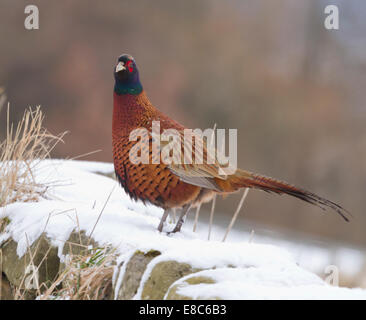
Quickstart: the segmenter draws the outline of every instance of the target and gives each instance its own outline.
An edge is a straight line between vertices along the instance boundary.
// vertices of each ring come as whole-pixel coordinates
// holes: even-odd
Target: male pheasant
[[[211,200],[215,194],[225,194],[232,193],[242,188],[253,188],[277,194],[287,194],[322,208],[329,207],[338,213],[344,220],[349,221],[348,212],[338,205],[313,193],[274,179],[269,178],[239,169],[233,174],[223,176],[217,173],[218,164],[194,164],[186,166],[180,166],[173,164],[153,163],[151,149],[149,153],[149,164],[136,163],[130,159],[130,151],[137,141],[130,141],[130,132],[138,128],[145,128],[151,133],[152,121],[160,121],[160,130],[174,129],[183,134],[185,127],[162,113],[152,105],[143,89],[139,77],[139,73],[134,59],[131,55],[124,54],[119,57],[114,72],[115,83],[113,98],[114,102],[112,131],[113,141],[113,152],[115,172],[121,185],[132,199],[151,203],[164,209],[165,211],[157,229],[162,232],[163,224],[167,217],[169,210],[175,208],[183,208],[182,212],[176,225],[172,232],[180,231],[185,215],[190,208]],[[148,139],[150,148],[153,139],[149,134]]]

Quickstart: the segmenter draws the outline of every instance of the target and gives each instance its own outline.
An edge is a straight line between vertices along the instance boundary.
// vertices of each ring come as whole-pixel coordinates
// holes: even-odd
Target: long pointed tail
[[[279,181],[272,178],[267,177],[255,174],[242,170],[238,169],[236,173],[228,178],[227,182],[230,182],[231,187],[235,189],[246,187],[259,189],[267,192],[281,194],[287,194],[317,206],[325,210],[327,207],[332,209],[338,213],[344,220],[348,222],[350,220],[351,214],[343,208],[337,204],[319,196],[313,193],[300,188],[296,187],[285,182]]]

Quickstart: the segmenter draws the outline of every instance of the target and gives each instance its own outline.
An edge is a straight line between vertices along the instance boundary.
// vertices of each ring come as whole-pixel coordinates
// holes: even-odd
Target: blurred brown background
[[[111,132],[113,69],[117,56],[126,52],[134,56],[139,66],[143,85],[153,103],[164,112],[189,127],[211,128],[216,122],[219,128],[238,128],[239,167],[275,177],[306,188],[341,204],[356,217],[349,225],[332,212],[324,216],[320,210],[295,199],[272,196],[259,192],[250,192],[243,211],[246,218],[271,228],[280,227],[322,236],[366,246],[365,192],[366,188],[366,89],[366,3],[362,1],[330,1],[340,9],[340,31],[329,31],[324,28],[324,8],[328,1],[268,1],[220,0],[88,1],[31,1],[40,9],[40,30],[30,31],[24,29],[24,8],[30,1],[0,0],[0,86],[4,87],[10,102],[12,119],[17,121],[27,106],[41,104],[46,115],[46,126],[53,134],[69,130],[64,145],[59,145],[53,156],[69,158],[98,149],[104,150],[84,160],[111,161]],[[219,211],[233,213],[239,196],[235,196],[228,200],[218,202]],[[5,109],[0,115],[0,138],[4,137]]]

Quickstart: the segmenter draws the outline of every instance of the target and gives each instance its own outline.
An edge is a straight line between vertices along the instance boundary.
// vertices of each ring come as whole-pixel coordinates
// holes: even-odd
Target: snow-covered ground
[[[365,291],[360,289],[353,289],[341,288],[328,285],[324,285],[323,281],[313,274],[295,266],[282,266],[280,269],[272,266],[258,266],[260,267],[238,268],[220,268],[213,270],[205,270],[197,273],[193,276],[208,277],[215,280],[215,283],[211,284],[202,283],[193,285],[189,285],[184,281],[193,275],[189,275],[179,280],[175,283],[179,288],[178,292],[180,295],[203,299],[209,299],[213,297],[219,297],[222,299],[257,299],[301,300],[306,299],[365,299]]]
[[[325,238],[315,238],[305,234],[292,233],[287,230],[270,230],[266,227],[252,222],[239,216],[239,218],[228,236],[227,240],[231,242],[249,242],[257,244],[271,244],[286,249],[294,258],[298,265],[326,279],[330,267],[335,267],[339,270],[340,278],[346,277],[348,282],[350,281],[357,286],[366,287],[366,253],[364,248],[349,245]],[[222,240],[228,221],[228,217],[222,217],[217,211],[215,214],[215,224],[213,228],[211,239],[218,240]],[[199,232],[203,238],[207,237],[209,212],[201,212],[199,227]],[[193,213],[185,224],[187,229],[192,230],[193,226]],[[241,210],[245,212],[245,207]]]
[[[116,181],[94,172],[113,173],[113,164],[81,161],[45,160],[36,169],[37,182],[51,184],[45,198],[36,203],[14,203],[4,208],[0,208],[0,218],[7,216],[11,221],[4,233],[0,235],[0,243],[11,237],[18,243],[17,250],[18,255],[23,256],[29,246],[44,232],[57,248],[61,258],[64,244],[73,230],[83,230],[101,245],[111,245],[115,247],[120,261],[124,261],[137,249],[142,251],[159,250],[162,254],[150,262],[141,282],[142,284],[135,298],[140,297],[143,284],[149,276],[149,272],[159,261],[172,260],[188,263],[196,268],[216,268],[212,270],[200,271],[205,275],[217,280],[215,284],[202,284],[195,286],[181,286],[179,290],[193,297],[219,296],[225,299],[276,299],[280,298],[317,299],[338,299],[357,298],[366,299],[366,290],[338,288],[327,285],[322,279],[298,265],[296,247],[276,241],[277,247],[270,239],[250,241],[250,234],[244,234],[235,229],[226,242],[216,239],[207,242],[207,232],[205,228],[199,228],[199,232],[193,233],[190,223],[183,226],[182,232],[169,236],[165,233],[159,233],[156,229],[163,211],[159,208],[132,201],[119,186]],[[225,233],[222,227],[215,226],[212,233],[218,235]],[[174,225],[168,223],[164,228],[169,231]],[[177,281],[182,284],[184,279]]]

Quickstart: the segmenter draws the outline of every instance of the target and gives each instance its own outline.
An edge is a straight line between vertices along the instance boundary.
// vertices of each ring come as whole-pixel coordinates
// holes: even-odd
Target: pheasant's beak
[[[126,69],[123,62],[121,60],[117,65],[115,69],[115,72],[118,72]]]

